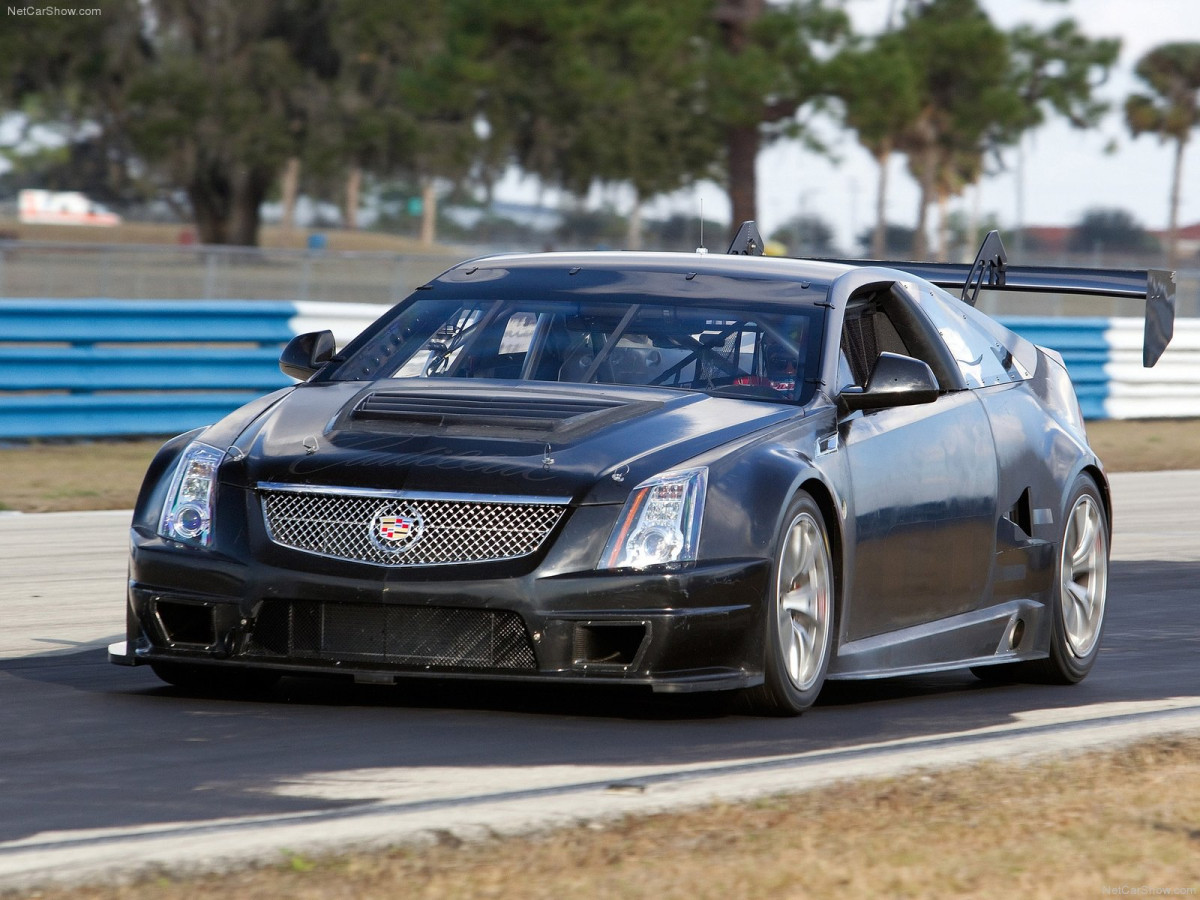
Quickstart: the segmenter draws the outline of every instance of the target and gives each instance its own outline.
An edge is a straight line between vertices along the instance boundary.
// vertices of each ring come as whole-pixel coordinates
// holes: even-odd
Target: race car
[[[993,288],[1138,296],[1147,300],[1146,364],[1152,364],[1170,339],[1174,290],[1170,272],[1011,268],[997,237],[990,235],[974,265],[765,258],[754,223],[745,223],[728,254],[602,252],[501,255],[464,262],[424,285],[339,351],[329,331],[300,335],[282,353],[281,368],[299,382],[165,444],[150,466],[133,515],[126,640],[110,646],[111,662],[149,666],[166,682],[195,690],[261,690],[282,676],[324,674],[388,684],[431,678],[644,686],[658,692],[731,691],[762,714],[795,715],[809,707],[830,679],[864,679],[964,668],[989,678],[1077,683],[1097,660],[1105,622],[1112,510],[1104,467],[1088,444],[1083,417],[1061,356],[1023,339],[973,307],[979,291]]]

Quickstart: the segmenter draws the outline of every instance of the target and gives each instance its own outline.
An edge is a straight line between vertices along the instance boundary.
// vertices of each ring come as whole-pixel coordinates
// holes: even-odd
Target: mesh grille
[[[277,544],[325,556],[395,567],[507,560],[535,553],[565,512],[562,505],[400,497],[266,490],[261,491],[264,514],[272,540]]]
[[[247,654],[254,656],[441,667],[535,669],[535,657],[520,616],[510,611],[414,607],[389,607],[333,603],[281,601],[266,603],[259,615]]]

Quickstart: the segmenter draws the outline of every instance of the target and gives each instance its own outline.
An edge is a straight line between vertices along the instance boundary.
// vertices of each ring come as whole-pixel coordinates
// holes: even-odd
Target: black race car
[[[496,256],[463,263],[425,285],[337,353],[329,332],[299,335],[282,354],[281,367],[303,383],[262,398],[214,425],[169,440],[148,471],[133,517],[127,640],[109,648],[115,664],[148,664],[167,682],[196,689],[258,687],[288,673],[341,673],[372,684],[418,677],[644,685],[665,692],[740,690],[761,711],[794,715],[812,704],[827,679],[857,679],[969,667],[982,677],[1078,682],[1096,660],[1104,626],[1111,517],[1109,490],[1060,355],[1022,339],[972,307],[980,288],[1106,293],[1147,298],[1148,365],[1169,341],[1174,307],[1170,273],[1012,268],[992,236],[973,266],[763,258],[756,230],[747,222],[728,255],[611,252]]]

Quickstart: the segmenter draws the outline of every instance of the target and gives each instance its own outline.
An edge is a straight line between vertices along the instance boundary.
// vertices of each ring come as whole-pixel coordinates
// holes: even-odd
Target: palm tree
[[[897,146],[898,136],[910,128],[920,111],[915,67],[905,40],[898,34],[888,31],[871,46],[846,50],[835,59],[832,71],[835,92],[844,102],[844,122],[856,132],[860,144],[870,153],[878,168],[874,227],[872,232],[870,255],[879,260],[886,252],[886,214],[889,162]]]
[[[1135,72],[1152,90],[1154,94],[1133,94],[1127,98],[1125,106],[1126,121],[1134,137],[1143,133],[1158,134],[1163,141],[1174,140],[1175,150],[1169,206],[1168,241],[1168,266],[1175,269],[1178,259],[1178,215],[1183,157],[1191,132],[1200,122],[1200,42],[1164,44],[1149,51],[1136,63]]]

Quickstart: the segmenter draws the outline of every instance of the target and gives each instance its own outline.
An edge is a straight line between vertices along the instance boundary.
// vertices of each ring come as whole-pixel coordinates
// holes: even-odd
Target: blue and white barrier
[[[0,301],[0,439],[174,434],[213,422],[252,399],[292,383],[277,367],[282,346],[296,334],[329,327],[342,345],[387,308],[381,305],[263,301],[140,301],[28,299]]]
[[[30,299],[0,301],[0,439],[176,434],[214,421],[253,398],[291,383],[276,364],[282,347],[293,335],[329,328],[341,347],[387,309],[386,305],[355,303],[255,301],[138,301]],[[1154,369],[1141,368],[1142,319],[1133,318],[1002,317],[1002,321],[1020,335],[1061,352],[1072,376],[1086,419],[1200,417],[1200,319],[1177,319],[1173,341]]]
[[[1027,339],[1061,352],[1071,376],[1086,419],[1182,418],[1200,417],[1200,319],[1176,319],[1171,343],[1156,365],[1148,370],[1142,366],[1144,320],[1136,317],[1086,318],[999,317],[1004,324]]]

